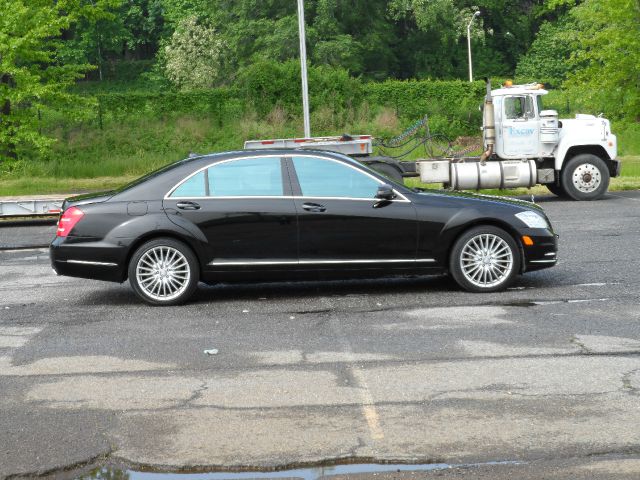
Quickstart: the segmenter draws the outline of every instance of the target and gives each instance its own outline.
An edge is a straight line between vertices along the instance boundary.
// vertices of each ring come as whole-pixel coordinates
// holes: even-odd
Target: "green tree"
[[[569,12],[577,24],[576,42],[579,47],[571,56],[571,65],[574,69],[569,75],[566,85],[578,91],[584,100],[603,109],[610,117],[624,117],[640,121],[640,5],[638,0],[586,0]]]
[[[163,52],[164,71],[168,79],[182,89],[209,88],[218,85],[223,82],[226,77],[228,60],[227,55],[228,48],[225,42],[214,28],[198,21],[197,17],[190,17],[181,21]]]
[[[535,39],[527,53],[521,57],[516,69],[516,75],[527,81],[543,81],[554,86],[560,86],[572,69],[570,61],[572,52],[579,48],[575,23],[570,16],[566,15],[555,22],[544,22],[541,26]]]
[[[81,101],[67,89],[90,68],[88,64],[62,60],[61,54],[65,46],[65,36],[80,19],[94,15],[99,16],[101,11],[98,7],[79,0],[0,0],[0,97],[0,156],[3,160],[18,158],[20,152],[27,148],[35,148],[43,152],[53,140],[41,134],[38,127],[38,114],[52,109],[64,111],[71,116],[73,107]]]

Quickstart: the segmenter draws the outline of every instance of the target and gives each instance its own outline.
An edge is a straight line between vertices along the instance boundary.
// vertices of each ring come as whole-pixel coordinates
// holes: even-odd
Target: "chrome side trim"
[[[557,259],[546,259],[544,260],[532,260],[528,262],[530,263],[556,263],[557,261]]]
[[[108,266],[110,267],[117,266],[117,263],[107,262],[88,261],[82,260],[68,260],[65,262],[75,264],[89,265],[100,266]]]
[[[165,198],[165,200],[233,200],[242,199],[246,200],[259,199],[282,199],[307,200],[311,199],[320,200],[337,200],[360,201],[367,201],[373,203],[380,201],[380,199],[375,198],[353,197],[331,197],[309,196],[207,196],[197,197],[175,197]],[[410,200],[400,199],[394,199],[388,201],[398,203],[410,203]],[[395,190],[394,189],[395,194],[402,195]]]
[[[208,265],[213,266],[231,266],[254,265],[296,265],[300,262],[296,261],[289,261],[283,260],[285,261],[213,261],[208,263]]]
[[[373,259],[351,260],[305,260],[259,261],[212,261],[207,264],[211,266],[235,266],[258,265],[301,265],[324,264],[365,264],[388,263],[435,263],[435,259],[428,258],[426,259],[385,259],[379,260]]]

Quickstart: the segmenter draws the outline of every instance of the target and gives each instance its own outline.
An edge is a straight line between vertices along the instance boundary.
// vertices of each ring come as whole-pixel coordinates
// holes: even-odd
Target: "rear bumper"
[[[76,238],[69,237],[65,238],[57,237],[51,244],[49,249],[52,269],[59,275],[117,282],[123,282],[126,277],[126,265],[125,258],[126,251],[120,247],[99,242],[83,242]]]

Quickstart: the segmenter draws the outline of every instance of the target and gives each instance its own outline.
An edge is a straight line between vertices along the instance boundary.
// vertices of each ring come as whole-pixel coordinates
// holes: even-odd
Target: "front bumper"
[[[524,244],[521,236],[521,243],[523,251],[523,259],[522,272],[538,270],[551,267],[557,264],[558,242],[558,236],[552,231],[548,229],[524,229],[520,233],[527,236],[533,241],[533,245],[528,246]]]
[[[616,159],[610,159],[609,162],[610,176],[612,177],[616,177],[620,176],[621,172],[621,161]]]

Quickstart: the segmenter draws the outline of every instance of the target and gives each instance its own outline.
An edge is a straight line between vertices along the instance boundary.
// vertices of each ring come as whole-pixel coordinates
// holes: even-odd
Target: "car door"
[[[503,102],[504,110],[502,113],[502,132],[503,150],[506,156],[511,157],[535,156],[538,152],[539,125],[532,98],[528,95],[520,96],[506,96]]]
[[[188,229],[205,240],[208,257],[204,262],[206,269],[219,271],[243,269],[258,270],[271,269],[276,265],[297,264],[297,218],[289,180],[283,158],[279,156],[256,156],[219,161],[194,173],[179,184],[164,198],[164,207],[172,221]]]
[[[299,256],[301,266],[340,268],[392,268],[396,266],[405,268],[415,264],[417,244],[417,221],[414,206],[398,192],[394,200],[381,201],[375,198],[378,188],[384,182],[350,161],[326,157],[300,154],[290,156],[288,161],[298,218],[299,240]]]

